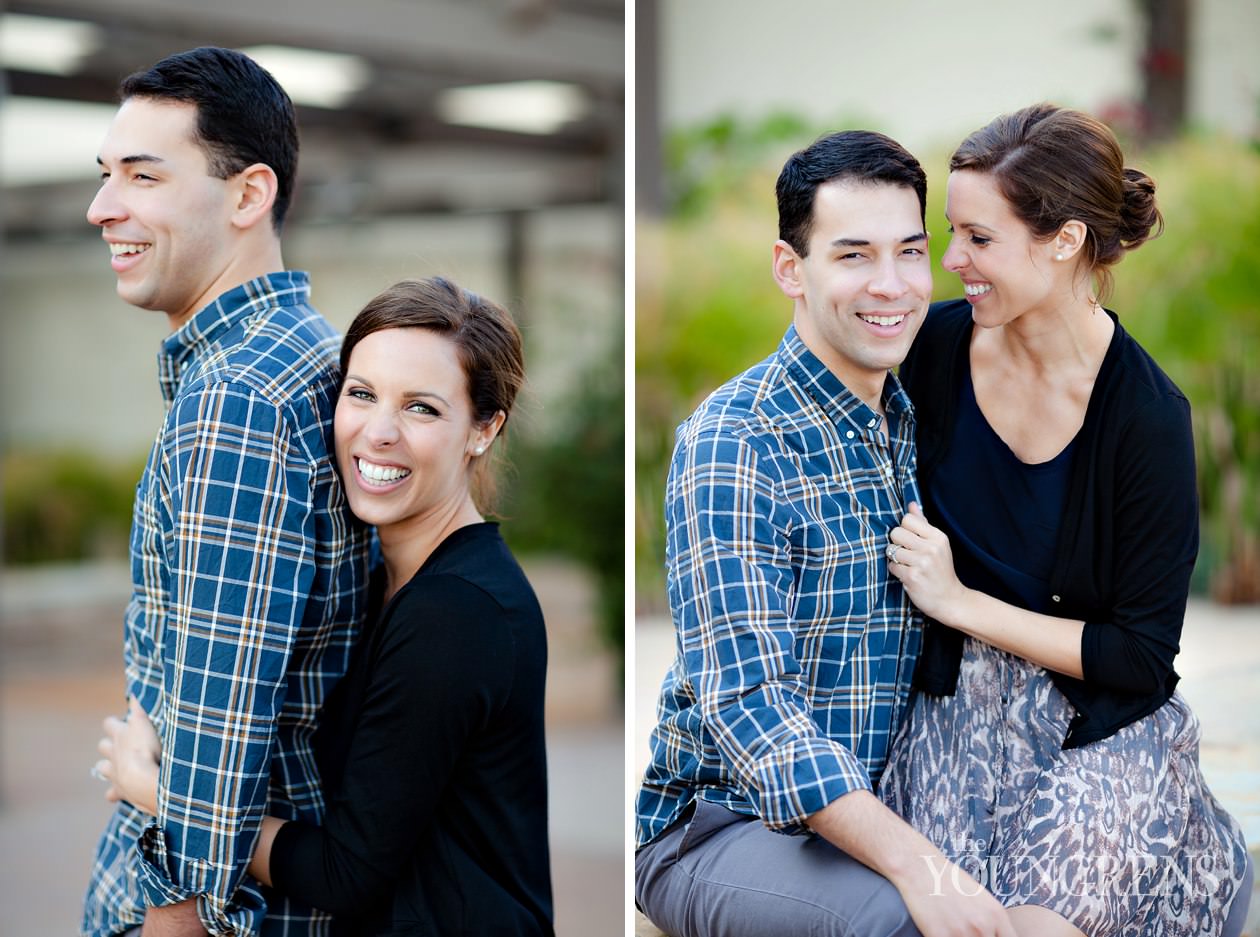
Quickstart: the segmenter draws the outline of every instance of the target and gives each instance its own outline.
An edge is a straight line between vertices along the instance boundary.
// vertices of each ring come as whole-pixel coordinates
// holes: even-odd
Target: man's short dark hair
[[[863,183],[881,183],[911,188],[919,197],[921,219],[925,219],[927,183],[925,173],[917,160],[897,142],[880,133],[868,131],[844,131],[822,136],[808,147],[793,154],[784,165],[776,185],[779,216],[779,238],[787,242],[801,258],[807,255],[812,226],[816,190],[821,185],[833,181],[850,180]]]
[[[197,107],[196,138],[207,154],[210,174],[225,180],[256,163],[267,164],[277,175],[278,189],[272,211],[273,227],[280,231],[291,200],[297,167],[298,143],[296,119],[291,99],[270,73],[244,54],[224,48],[202,47],[171,55],[151,67],[125,78],[119,88],[121,101],[134,97],[190,103]]]

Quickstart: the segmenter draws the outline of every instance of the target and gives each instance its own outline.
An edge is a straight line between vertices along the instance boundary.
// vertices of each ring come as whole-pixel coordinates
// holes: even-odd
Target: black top
[[[1067,749],[1104,738],[1159,708],[1172,694],[1179,678],[1173,670],[1198,543],[1198,513],[1190,407],[1185,397],[1109,311],[1116,328],[1098,374],[1072,457],[1066,504],[1049,581],[1050,610],[1058,616],[1085,620],[1081,649],[1084,681],[1056,673],[1053,680],[1077,711],[1062,745]],[[934,474],[952,444],[958,382],[969,373],[969,348],[973,325],[969,303],[959,300],[933,304],[899,375],[915,406],[920,481],[923,491],[930,492]],[[964,637],[962,633],[929,621],[914,685],[937,696],[954,693]],[[925,497],[929,519],[936,507]],[[986,493],[977,485],[977,500]]]
[[[935,509],[932,522],[949,536],[958,577],[963,584],[1007,602],[1042,613],[1052,613],[1049,585],[1065,504],[1074,441],[1046,463],[1029,464],[1020,460],[988,423],[977,402],[969,370],[957,387],[957,415],[953,443],[933,473],[931,490],[923,489]]]
[[[532,589],[492,522],[460,528],[449,535],[360,637],[349,671],[330,696],[315,740],[328,810],[322,827],[290,821],[280,829],[272,849],[270,869],[276,889],[336,915],[334,934],[552,935],[543,713],[546,648],[543,618]]]

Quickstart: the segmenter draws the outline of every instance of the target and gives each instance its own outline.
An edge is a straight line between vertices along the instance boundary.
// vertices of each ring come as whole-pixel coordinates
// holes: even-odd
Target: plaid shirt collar
[[[257,277],[224,293],[196,313],[163,341],[158,358],[159,382],[164,401],[169,404],[174,400],[185,371],[228,334],[251,316],[269,308],[309,303],[309,275],[303,271],[280,271]]]
[[[841,381],[805,344],[793,323],[785,334],[776,352],[787,373],[837,426],[848,424],[858,430],[876,427],[881,419],[880,415],[845,386]],[[889,372],[883,390],[883,401],[888,414],[913,419],[913,406],[896,376]]]

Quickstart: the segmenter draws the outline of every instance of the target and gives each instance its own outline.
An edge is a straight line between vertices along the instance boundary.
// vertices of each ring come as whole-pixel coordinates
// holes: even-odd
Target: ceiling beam
[[[269,42],[326,50],[361,54],[371,59],[417,66],[429,63],[457,73],[464,68],[486,80],[502,81],[533,77],[580,81],[617,88],[623,84],[624,30],[620,23],[547,6],[528,15],[513,15],[511,7],[461,0],[357,0],[353,4],[327,0],[308,0],[296,16],[288,5],[261,3],[256,0],[219,0],[193,4],[174,0],[112,0],[107,4],[77,0],[8,0],[10,12],[75,19],[144,31],[158,30],[197,40],[248,45]]]

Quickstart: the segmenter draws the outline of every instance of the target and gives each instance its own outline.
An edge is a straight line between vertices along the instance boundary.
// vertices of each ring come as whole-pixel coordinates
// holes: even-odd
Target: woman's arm
[[[535,709],[541,720],[541,679],[537,701],[512,696],[515,675],[528,664],[529,651],[517,648],[500,608],[488,594],[456,576],[424,576],[402,594],[359,659],[368,672],[362,699],[356,702],[344,762],[333,790],[327,793],[323,825],[315,826],[299,821],[286,823],[272,842],[268,869],[274,889],[334,914],[356,915],[384,900],[414,859],[417,844],[439,815],[453,786],[486,783],[470,743],[503,715]],[[495,829],[467,829],[464,834],[493,841]]]
[[[135,698],[131,698],[126,721],[110,716],[104,722],[105,735],[98,743],[98,752],[104,757],[95,765],[95,772],[111,783],[105,795],[109,802],[126,801],[147,814],[157,815],[158,772],[161,749],[160,740],[148,715]],[[266,885],[271,885],[269,866],[271,847],[277,833],[285,821],[268,816],[263,817],[259,840],[248,867],[248,873]]]
[[[918,504],[912,502],[908,513],[891,533],[889,572],[902,583],[911,599],[925,615],[1007,652],[1017,655],[1047,669],[1081,679],[1084,675],[1082,656],[1082,635],[1085,622],[1031,612],[965,586],[956,578],[948,536],[928,522]]]

